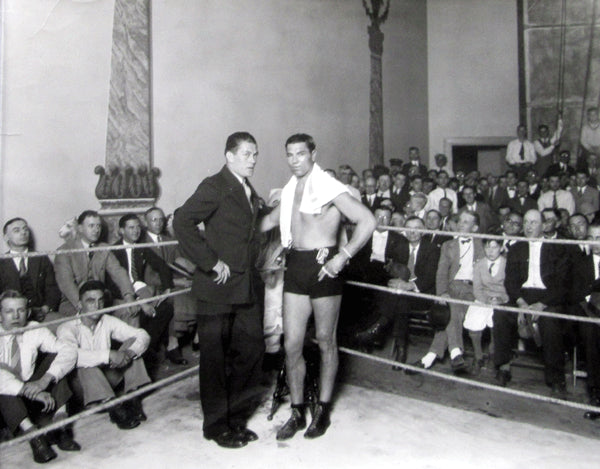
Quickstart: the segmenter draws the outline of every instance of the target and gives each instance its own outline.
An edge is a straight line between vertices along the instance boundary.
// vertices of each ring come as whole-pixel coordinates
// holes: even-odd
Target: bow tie
[[[471,242],[471,238],[463,239],[461,239],[459,238],[461,244],[465,244]]]

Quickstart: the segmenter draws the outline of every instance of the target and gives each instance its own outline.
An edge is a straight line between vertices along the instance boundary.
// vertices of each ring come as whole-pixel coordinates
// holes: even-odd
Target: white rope
[[[181,372],[153,383],[143,386],[132,392],[98,405],[67,418],[53,423],[0,444],[0,451],[5,448],[28,441],[34,438],[76,422],[81,419],[97,413],[115,406],[147,392],[163,387],[198,372],[200,366],[196,365]]]
[[[500,305],[495,305],[479,303],[472,301],[434,295],[409,291],[405,291],[389,287],[361,282],[355,281],[346,281],[346,284],[353,285],[370,289],[386,292],[397,295],[403,295],[426,299],[439,302],[440,301],[478,307],[485,306],[498,310],[514,313],[521,313],[530,315],[543,316],[556,319],[563,319],[596,324],[600,324],[600,318],[595,318],[580,316],[575,316],[566,314],[534,310],[515,307]]]
[[[437,377],[443,379],[485,389],[489,390],[496,391],[515,396],[537,400],[542,402],[556,404],[584,411],[600,412],[600,408],[593,406],[540,395],[532,393],[494,385],[469,379],[421,368],[414,366],[368,354],[344,347],[339,347],[339,350],[345,353],[396,367],[398,367],[421,374]]]
[[[59,324],[70,321],[79,319],[83,317],[113,312],[114,311],[159,300],[191,292],[191,288],[187,288],[171,291],[171,292],[147,298],[100,309],[92,312],[70,316],[29,326],[12,329],[9,331],[0,332],[0,337],[10,335],[18,334],[30,330],[47,327],[51,325]]]

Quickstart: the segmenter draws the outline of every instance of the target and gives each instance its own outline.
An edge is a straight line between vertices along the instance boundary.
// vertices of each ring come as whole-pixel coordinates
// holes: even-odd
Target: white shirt
[[[452,201],[452,210],[455,214],[458,210],[458,201],[456,192],[450,188],[445,188],[437,187],[428,194],[428,200],[426,208],[428,210],[434,209],[439,211],[439,202],[443,197],[447,198]]]
[[[144,282],[139,280],[134,280],[132,272],[133,260],[133,247],[125,249],[128,261],[128,272],[129,278],[133,286],[135,292],[137,292],[148,285]],[[123,244],[126,245],[133,246],[133,244],[123,240]],[[138,277],[143,274],[143,272],[138,272]]]
[[[459,252],[460,260],[459,269],[455,275],[454,280],[462,280],[473,281],[473,250],[474,250],[472,238],[466,238],[458,237],[459,248]],[[464,243],[461,241],[469,239],[469,242]]]
[[[28,249],[22,252],[15,251],[11,249],[11,250],[8,251],[12,254],[17,254],[20,256],[18,257],[14,257],[12,258],[15,265],[17,269],[19,272],[21,259],[23,259],[25,264],[25,268],[28,269],[28,257],[22,255],[28,252]]]
[[[529,163],[533,164],[537,161],[537,157],[534,146],[529,140],[525,140],[522,142],[518,139],[510,141],[507,147],[506,158],[506,162],[510,165]],[[524,159],[522,159],[520,154],[521,148],[523,146],[524,154]]]
[[[376,195],[382,198],[391,198],[391,194],[389,189],[385,190],[387,191],[378,191]]]
[[[529,241],[529,252],[528,275],[527,281],[521,286],[524,288],[532,288],[545,289],[546,287],[541,277],[541,257],[542,241]]]
[[[81,318],[61,324],[57,331],[58,338],[63,341],[77,353],[77,367],[86,368],[108,364],[111,347],[111,338],[121,343],[133,338],[134,342],[127,348],[135,353],[136,358],[143,354],[148,347],[150,340],[148,333],[144,329],[131,327],[122,320],[107,314],[103,314],[93,331],[81,322]]]
[[[57,381],[63,378],[74,368],[76,361],[76,353],[63,342],[58,340],[52,332],[45,327],[26,331],[21,334],[0,336],[0,363],[11,368],[12,348],[13,341],[17,340],[19,348],[21,375],[17,377],[10,371],[0,367],[0,394],[17,396],[24,383],[31,378],[35,370],[35,366],[39,351],[57,354],[47,372]],[[36,321],[31,321],[27,325],[38,325]],[[5,331],[0,324],[0,333]]]
[[[386,248],[388,237],[389,232],[386,230],[381,232],[377,231],[374,231],[372,237],[372,250],[370,258],[370,261],[377,261],[385,263],[386,260],[385,255]]]
[[[571,216],[575,211],[575,201],[572,192],[560,189],[556,191],[557,208],[565,208]],[[541,195],[538,200],[538,207],[541,212],[545,208],[552,208],[553,204],[554,195],[554,191],[550,190]]]

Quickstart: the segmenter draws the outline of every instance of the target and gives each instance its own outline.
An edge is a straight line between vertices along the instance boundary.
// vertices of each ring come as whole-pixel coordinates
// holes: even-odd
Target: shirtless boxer
[[[315,438],[324,434],[330,423],[329,413],[338,360],[336,333],[343,283],[337,276],[348,261],[370,238],[376,226],[376,221],[369,209],[352,197],[344,185],[325,173],[315,162],[316,152],[313,138],[305,134],[295,134],[288,138],[285,145],[288,164],[293,175],[282,191],[281,203],[261,221],[261,228],[264,232],[280,224],[282,246],[289,248],[284,279],[283,322],[287,377],[292,403],[292,416],[277,432],[277,440],[285,440],[293,437],[297,431],[306,427],[304,395],[304,383],[306,368],[302,353],[308,319],[313,311],[315,316],[316,336],[320,350],[320,390],[319,401],[311,423],[304,436],[308,438]],[[337,244],[338,233],[343,216],[356,225],[350,241],[338,250]]]

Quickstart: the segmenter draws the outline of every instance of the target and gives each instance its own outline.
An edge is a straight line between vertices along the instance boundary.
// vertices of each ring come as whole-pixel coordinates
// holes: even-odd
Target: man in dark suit
[[[565,175],[569,177],[575,174],[575,168],[570,165],[570,151],[566,150],[560,151],[559,161],[556,163],[550,165],[546,171],[545,176],[548,177],[557,175],[561,177]]]
[[[204,437],[224,447],[239,448],[259,437],[245,426],[261,398],[260,373],[264,348],[261,312],[256,302],[254,287],[256,275],[254,267],[259,247],[256,226],[259,213],[259,197],[246,179],[253,174],[258,155],[256,140],[248,132],[236,132],[228,137],[225,147],[225,165],[220,172],[203,180],[194,193],[174,214],[173,226],[182,251],[197,267],[193,277],[192,292],[197,298],[200,353],[200,396],[204,416],[203,427]],[[204,236],[200,235],[197,225],[203,221],[205,226]]]
[[[442,225],[442,217],[439,211],[434,209],[432,209],[427,211],[424,222],[427,229],[432,230],[442,230],[441,223]],[[428,242],[434,246],[439,250],[441,250],[441,247],[444,242],[451,239],[453,237],[451,235],[440,233],[427,233],[423,235],[422,240]]]
[[[365,181],[365,192],[361,198],[362,203],[366,206],[373,212],[379,207],[382,198],[377,195],[377,180],[373,177],[367,177]]]
[[[131,213],[122,216],[119,220],[119,233],[122,238],[113,245],[127,245],[132,247],[113,251],[121,266],[126,270],[138,298],[148,298],[156,295],[156,289],[148,285],[144,281],[146,269],[150,266],[160,277],[162,291],[169,291],[173,286],[172,274],[167,264],[150,248],[134,248],[133,244],[140,242],[141,232],[141,222],[136,214]],[[145,303],[140,306],[144,314],[140,315],[140,327],[148,332],[151,340],[145,357],[146,367],[152,375],[158,361],[157,356],[162,344],[167,345],[168,327],[173,315],[173,305],[167,301],[158,301],[153,303]],[[179,355],[166,353],[170,361],[176,364],[187,364],[179,351]],[[109,277],[106,282],[114,297],[119,298],[119,290]]]
[[[528,242],[518,242],[508,250],[506,268],[505,285],[509,298],[509,305],[539,311],[562,312],[568,286],[568,257],[564,246],[542,242],[536,239],[541,237],[543,228],[542,215],[538,210],[530,210],[524,216],[524,235],[532,240]],[[539,324],[542,341],[546,382],[552,389],[554,394],[565,397],[566,392],[564,368],[563,329],[563,321],[543,316],[537,317],[533,315],[533,322]],[[494,326],[493,331],[495,344],[494,363],[498,370],[497,379],[504,386],[511,379],[510,364],[512,357],[512,347],[516,337],[517,327],[517,314],[494,310]]]
[[[517,192],[514,198],[509,200],[508,205],[511,209],[513,211],[523,214],[529,210],[538,208],[537,199],[535,199],[529,195],[529,186],[526,180],[520,180],[517,184]]]
[[[100,215],[96,212],[91,210],[86,210],[77,218],[77,237],[68,240],[59,247],[55,260],[55,269],[56,279],[62,294],[59,312],[66,315],[74,315],[78,309],[79,299],[79,287],[88,280],[99,280],[105,284],[108,272],[111,279],[117,286],[123,299],[128,302],[134,302],[135,294],[127,273],[118,262],[112,251],[104,250],[63,253],[59,251],[74,249],[91,248],[107,245],[103,243],[99,243],[102,227]],[[139,327],[139,306],[132,306],[115,311],[113,315],[135,327]]]
[[[410,147],[409,149],[408,162],[402,166],[402,173],[408,176],[412,176],[411,172],[411,168],[415,168],[416,173],[422,177],[426,177],[428,171],[427,166],[420,162],[420,152],[418,147]]]
[[[7,290],[17,290],[28,298],[28,307],[32,310],[30,319],[41,322],[50,311],[57,311],[60,301],[61,294],[55,279],[54,268],[48,256],[35,256],[29,257],[17,257],[0,259],[0,293]],[[18,254],[29,252],[30,244],[30,231],[26,220],[19,218],[13,218],[5,223],[3,230],[5,240],[9,248],[9,253]]]
[[[584,213],[583,207],[588,207],[588,211],[592,211],[597,212],[600,208],[599,192],[597,188],[590,185],[588,185],[589,177],[587,172],[581,168],[576,171],[576,187],[572,187],[571,189],[575,202],[575,212]]]
[[[479,233],[487,233],[489,228],[491,228],[497,222],[489,206],[484,202],[477,202],[475,199],[475,189],[471,186],[465,186],[463,189],[462,194],[465,201],[465,205],[458,212],[469,211],[477,213],[479,218]]]
[[[393,186],[391,192],[391,199],[396,211],[403,211],[406,204],[410,199],[410,186],[407,182],[407,176],[400,171],[392,172]]]

